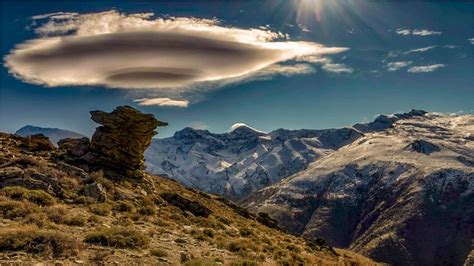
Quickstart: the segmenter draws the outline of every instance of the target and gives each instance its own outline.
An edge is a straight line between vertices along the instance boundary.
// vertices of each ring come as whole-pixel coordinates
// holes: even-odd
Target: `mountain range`
[[[279,225],[295,234],[309,238],[322,237],[334,246],[348,248],[381,262],[398,265],[472,265],[466,259],[470,252],[473,257],[474,218],[474,115],[457,116],[427,113],[422,115],[412,116],[399,115],[377,119],[374,123],[354,126],[368,133],[355,141],[310,164],[307,169],[252,194],[240,203],[251,211],[266,213],[278,221]],[[391,127],[384,126],[389,120]]]

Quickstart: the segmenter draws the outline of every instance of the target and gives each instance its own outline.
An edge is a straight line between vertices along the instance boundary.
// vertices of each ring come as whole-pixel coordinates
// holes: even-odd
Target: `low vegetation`
[[[115,227],[113,228],[102,229],[88,234],[85,238],[85,242],[105,246],[119,248],[127,248],[131,249],[144,247],[148,244],[149,238],[141,232],[134,229],[123,227]]]
[[[68,256],[76,256],[81,248],[81,244],[75,239],[65,234],[57,232],[41,230],[32,226],[23,226],[25,227],[11,228],[5,228],[0,230],[0,250],[5,251],[24,251],[29,253],[55,257]]]
[[[345,251],[338,251],[338,255],[309,247],[303,240],[264,225],[248,213],[217,196],[190,190],[172,181],[155,176],[147,176],[142,181],[132,180],[111,181],[102,171],[88,173],[70,165],[58,164],[55,151],[23,154],[15,138],[0,134],[0,141],[16,156],[5,155],[0,147],[0,174],[11,176],[18,172],[23,176],[14,182],[20,186],[5,186],[0,191],[0,265],[4,264],[1,256],[36,263],[54,264],[57,260],[67,265],[82,261],[86,264],[154,265],[161,264],[254,266],[264,263],[271,265],[316,265],[325,262],[371,262],[364,258]],[[84,186],[92,183],[101,184],[107,197],[101,199],[83,193]],[[28,188],[32,184],[38,184],[46,190]],[[21,180],[28,180],[23,185]]]

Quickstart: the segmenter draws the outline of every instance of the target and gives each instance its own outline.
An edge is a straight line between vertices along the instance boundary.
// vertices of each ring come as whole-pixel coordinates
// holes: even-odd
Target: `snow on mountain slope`
[[[288,130],[280,129],[267,134],[245,126],[240,126],[227,133],[219,134],[213,134],[206,130],[196,130],[189,127],[175,133],[173,137],[154,140],[145,155],[148,172],[168,176],[188,186],[197,188],[211,193],[220,194],[232,199],[238,199],[251,192],[274,183],[290,175],[305,169],[309,163],[360,137],[361,133],[351,128],[347,128],[324,130]]]
[[[305,170],[254,193],[240,203],[254,212],[265,212],[279,221],[281,226],[292,232],[311,238],[322,237],[337,247],[348,247],[379,261],[395,265],[462,265],[471,249],[474,236],[474,115],[457,116],[430,113],[408,117],[386,116],[368,124],[354,126],[367,133],[363,137],[314,162]],[[387,120],[391,121],[391,126],[385,126]]]
[[[15,132],[15,134],[24,137],[33,135],[38,134],[42,134],[49,138],[53,145],[57,146],[57,142],[62,139],[69,138],[81,138],[85,137],[84,135],[71,131],[62,129],[54,128],[45,128],[28,125],[21,128]]]

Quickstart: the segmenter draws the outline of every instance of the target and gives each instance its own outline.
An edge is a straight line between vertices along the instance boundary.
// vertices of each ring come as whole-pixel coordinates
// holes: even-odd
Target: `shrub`
[[[178,238],[173,241],[176,243],[183,244],[188,242],[184,239],[182,238]]]
[[[258,263],[252,260],[248,260],[244,259],[246,260],[239,260],[232,263],[231,266],[258,266]]]
[[[0,212],[4,218],[10,219],[14,219],[20,217],[25,217],[30,214],[38,211],[38,210],[37,206],[33,205],[32,203],[9,200],[3,200],[5,201],[0,201]]]
[[[239,230],[240,235],[244,237],[247,237],[253,235],[253,231],[251,229],[245,228],[243,228]]]
[[[94,204],[89,207],[90,211],[95,214],[102,216],[108,216],[111,212],[112,210],[112,206],[106,203],[100,203],[98,204]]]
[[[153,201],[149,199],[145,198],[142,203],[142,205],[139,209],[138,212],[143,215],[150,216],[148,215],[153,215],[157,213],[155,205]]]
[[[102,229],[92,233],[88,234],[85,238],[85,242],[105,246],[120,248],[136,248],[143,247],[147,245],[149,241],[148,237],[142,233],[136,230],[128,228],[122,227],[114,227],[112,228]]]
[[[2,189],[2,192],[9,197],[13,199],[20,200],[27,200],[32,202],[38,205],[45,206],[54,205],[55,201],[53,197],[47,193],[41,190],[30,190],[22,187],[14,186],[12,187],[6,187]]]
[[[55,257],[64,256],[76,256],[81,246],[78,241],[64,234],[57,232],[39,230],[35,227],[29,226],[18,228],[0,229],[0,250],[5,251],[23,251],[28,253],[46,255],[51,255]]]
[[[31,213],[25,217],[25,218],[24,222],[27,224],[33,224],[41,228],[44,227],[49,224],[49,220],[46,214],[41,212],[37,213]]]
[[[214,236],[215,235],[213,230],[211,229],[204,229],[203,232],[204,235],[208,237],[213,238]]]
[[[113,210],[121,212],[130,212],[134,211],[135,207],[133,203],[121,200],[116,202],[113,207]]]
[[[190,260],[183,264],[186,266],[212,266],[219,265],[216,262],[216,261],[208,259],[194,259]]]
[[[161,249],[153,249],[151,250],[150,251],[150,255],[158,257],[167,257],[167,252]]]
[[[67,213],[67,209],[61,206],[56,206],[52,207],[49,207],[46,211],[48,218],[53,222],[57,224],[63,223]]]
[[[244,249],[244,248],[241,244],[241,243],[235,241],[230,243],[229,243],[227,247],[228,250],[232,252],[238,252]]]
[[[87,221],[86,217],[82,216],[66,216],[64,220],[63,221],[64,224],[72,226],[83,226],[85,225]]]

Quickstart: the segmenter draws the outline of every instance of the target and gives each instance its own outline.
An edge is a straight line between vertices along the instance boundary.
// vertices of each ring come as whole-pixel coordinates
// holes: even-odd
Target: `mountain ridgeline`
[[[366,124],[357,124],[353,127],[349,127],[337,129],[311,130],[306,129],[298,130],[279,129],[268,133],[261,132],[246,126],[241,126],[227,133],[219,134],[213,134],[206,130],[196,130],[189,127],[175,133],[173,137],[161,139],[155,139],[145,154],[147,169],[149,173],[164,175],[176,180],[188,186],[212,193],[222,195],[230,199],[237,200],[241,199],[253,192],[279,181],[291,175],[305,170],[310,163],[330,154],[362,137],[365,133],[373,131],[381,131],[391,127],[397,120],[411,117],[425,115],[425,111],[413,110],[408,113],[389,116],[381,115],[373,122]]]

